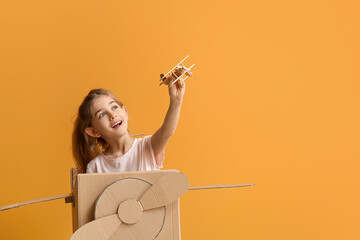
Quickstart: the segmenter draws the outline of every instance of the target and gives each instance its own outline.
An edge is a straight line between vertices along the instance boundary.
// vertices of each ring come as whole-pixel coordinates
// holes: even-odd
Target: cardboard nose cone
[[[163,176],[148,189],[142,196],[139,201],[145,211],[146,210],[156,208],[166,205],[176,200],[181,196],[188,190],[189,184],[188,180],[185,174],[179,173],[172,173]]]
[[[133,224],[135,223],[141,218],[143,209],[142,208],[141,204],[136,200],[134,199],[129,199],[120,204],[118,211],[119,218],[120,218],[122,222],[129,224]]]

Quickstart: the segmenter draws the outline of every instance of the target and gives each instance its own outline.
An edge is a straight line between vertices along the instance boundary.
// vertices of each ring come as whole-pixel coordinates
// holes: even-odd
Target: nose
[[[117,117],[116,113],[112,113],[110,116],[111,121],[112,120],[116,118]]]

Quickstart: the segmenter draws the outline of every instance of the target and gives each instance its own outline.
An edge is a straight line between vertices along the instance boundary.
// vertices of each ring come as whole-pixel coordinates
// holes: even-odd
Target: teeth
[[[118,125],[123,121],[119,121],[117,122],[114,124],[113,124],[112,128],[113,128],[117,125]]]

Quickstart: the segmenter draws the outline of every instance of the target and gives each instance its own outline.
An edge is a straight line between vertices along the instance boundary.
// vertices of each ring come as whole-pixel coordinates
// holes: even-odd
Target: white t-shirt
[[[162,163],[164,159],[164,150],[160,157],[162,160],[160,165],[157,165],[155,158],[154,152],[151,143],[151,135],[140,138],[135,138],[133,143],[129,150],[123,155],[115,159],[111,159],[102,154],[99,155],[88,163],[87,168],[87,173],[100,173],[113,172],[136,171],[140,171],[159,170],[163,167]]]

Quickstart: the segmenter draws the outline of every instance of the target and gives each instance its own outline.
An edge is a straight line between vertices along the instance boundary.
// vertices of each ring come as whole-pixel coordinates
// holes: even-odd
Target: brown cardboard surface
[[[120,224],[121,226],[121,222],[117,214],[112,215],[101,218],[101,220],[97,221],[92,221],[86,224],[80,228],[71,236],[70,240],[77,240],[81,239],[88,240],[94,240],[109,239],[113,232],[117,229]]]
[[[120,204],[129,199],[137,199],[141,197],[143,193],[147,191],[151,187],[151,183],[140,178],[125,178],[118,180],[108,186],[104,191],[99,197],[96,203],[95,214],[95,219],[97,219],[108,215],[117,213]]]
[[[163,176],[178,172],[177,170],[163,170],[161,171],[133,172],[115,173],[85,174],[81,174],[77,175],[77,183],[74,189],[75,208],[74,220],[77,222],[73,225],[80,227],[90,222],[98,222],[93,224],[99,226],[103,224],[101,219],[106,215],[111,216],[116,214],[121,223],[118,212],[118,208],[122,200],[123,194],[128,195],[124,201],[130,199],[134,199],[139,200],[143,193],[159,180]],[[108,238],[106,235],[104,239],[119,239],[115,232],[120,232],[122,239],[126,239],[125,236],[129,235],[129,239],[148,239],[150,235],[154,235],[157,240],[176,240],[180,239],[179,199],[176,199],[175,201],[165,206],[143,211],[142,216],[135,224],[120,223],[113,235]],[[123,191],[113,191],[121,194],[115,198],[105,190],[115,188],[119,188]],[[91,239],[85,237],[86,233],[82,239]],[[114,184],[114,182],[119,182],[119,184]],[[115,200],[119,197],[121,200]]]
[[[179,173],[170,173],[163,176],[156,181],[141,197],[139,201],[144,209],[145,210],[155,208],[166,205],[174,201],[180,197],[188,190],[189,184],[188,180],[185,174]]]
[[[134,224],[126,224],[124,223],[119,226],[109,239],[109,240],[113,239],[130,240],[152,240],[156,239],[157,240],[159,236],[165,237],[162,231],[164,226],[164,219],[163,208],[158,208],[156,209],[152,209],[148,211],[144,211],[142,217],[139,221]],[[168,239],[172,239],[170,235]]]
[[[139,221],[142,217],[143,208],[142,207],[140,203],[135,199],[130,199],[121,203],[118,209],[118,215],[122,222],[130,224],[133,224]]]

